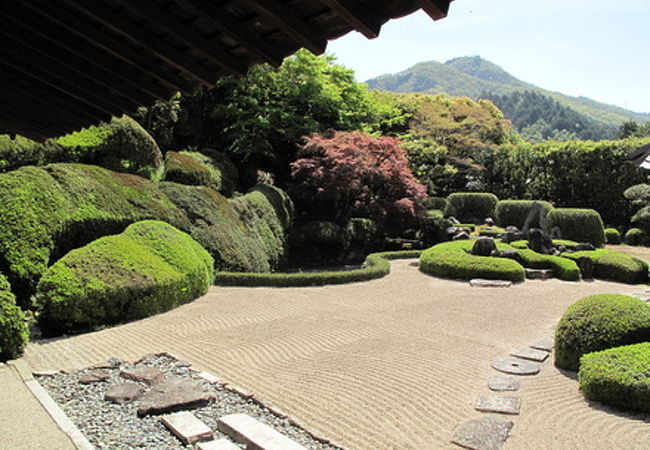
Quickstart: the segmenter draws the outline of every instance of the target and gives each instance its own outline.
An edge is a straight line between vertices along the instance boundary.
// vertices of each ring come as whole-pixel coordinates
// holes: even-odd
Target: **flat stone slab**
[[[530,347],[534,349],[539,350],[550,352],[552,352],[552,351],[554,347],[554,340],[551,338],[544,338],[546,339],[541,339],[537,341],[530,345]]]
[[[201,441],[209,441],[213,439],[213,431],[193,414],[186,410],[161,417],[161,422],[186,445],[191,445]]]
[[[515,378],[506,376],[498,375],[493,375],[488,381],[488,386],[490,390],[495,391],[516,391],[520,389],[521,384],[519,380]]]
[[[245,444],[247,449],[258,450],[307,450],[303,446],[265,424],[245,414],[232,414],[220,418],[218,422],[218,430],[238,442]]]
[[[204,442],[199,443],[196,448],[199,450],[241,450],[241,448],[236,445],[228,439],[218,439],[220,440],[215,440]]]
[[[492,362],[492,367],[497,370],[506,373],[516,375],[533,375],[539,373],[541,366],[539,363],[518,358],[511,357],[497,360]]]
[[[553,277],[553,270],[547,269],[525,269],[526,278],[529,279],[547,280]]]
[[[99,371],[95,371],[82,374],[79,378],[79,382],[82,384],[89,384],[108,381],[110,379],[110,375],[108,373]]]
[[[217,384],[223,384],[223,381],[219,378],[212,374],[208,372],[203,371],[203,372],[198,373],[198,377],[199,376],[210,383]]]
[[[145,389],[137,384],[129,382],[112,386],[105,394],[104,399],[111,402],[119,404],[124,404],[138,399],[145,393]]]
[[[526,348],[519,350],[510,354],[511,356],[523,359],[539,362],[544,362],[548,358],[549,354],[547,351],[545,351],[529,348]]]
[[[491,395],[489,396],[484,396],[479,398],[475,404],[475,409],[479,411],[518,415],[520,411],[521,400],[517,397],[501,396]]]
[[[500,450],[509,436],[509,434],[514,425],[512,421],[495,418],[486,417],[463,422],[456,430],[452,442],[464,448],[475,450]]]
[[[133,369],[125,369],[120,372],[120,375],[124,378],[130,379],[136,381],[144,382],[150,385],[162,382],[165,378],[165,373],[157,369],[150,367],[137,367]]]
[[[200,383],[192,381],[168,381],[154,385],[141,399],[138,409],[138,415],[141,416],[151,414],[157,414],[182,410],[187,410],[196,408],[207,405],[214,398],[212,394],[206,391]]]
[[[511,281],[503,280],[498,280],[476,279],[471,279],[470,282],[470,286],[475,287],[496,287],[500,288],[511,287],[513,283]]]
[[[51,377],[56,375],[60,373],[60,371],[58,370],[39,370],[41,371],[36,371],[32,372],[33,377],[34,376],[41,377]]]

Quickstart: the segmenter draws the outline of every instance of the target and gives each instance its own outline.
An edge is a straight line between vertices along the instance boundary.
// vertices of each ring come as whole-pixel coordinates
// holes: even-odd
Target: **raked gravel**
[[[137,417],[138,400],[121,406],[104,400],[104,394],[112,386],[129,381],[120,376],[120,370],[135,367],[135,363],[123,363],[112,357],[115,367],[104,369],[86,369],[70,373],[60,373],[53,376],[36,376],[37,379],[92,444],[99,449],[173,449],[192,448],[185,446],[163,426],[158,415]],[[292,425],[288,419],[281,417],[254,401],[215,383],[210,383],[201,377],[185,363],[167,355],[149,355],[139,361],[138,365],[153,367],[165,372],[167,380],[181,379],[198,381],[215,395],[215,400],[207,406],[191,410],[202,421],[215,432],[215,439],[227,437],[217,430],[217,421],[221,416],[237,413],[244,413],[256,418],[308,448],[317,450],[338,449],[338,447],[318,441],[302,429]],[[89,384],[79,384],[79,376],[97,370],[110,374],[108,381]],[[144,383],[138,383],[146,389],[150,388]]]

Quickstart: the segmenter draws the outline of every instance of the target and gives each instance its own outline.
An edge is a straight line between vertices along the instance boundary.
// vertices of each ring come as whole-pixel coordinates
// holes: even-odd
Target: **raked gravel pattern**
[[[129,381],[120,376],[120,369],[136,367],[134,363],[124,363],[119,366],[107,369],[85,369],[70,373],[60,373],[53,376],[35,377],[92,444],[99,449],[180,449],[193,447],[183,445],[160,421],[160,415],[137,417],[137,401],[121,405],[104,400],[104,394],[112,386]],[[139,361],[139,365],[153,367],[165,372],[167,380],[181,379],[198,381],[215,395],[216,400],[207,406],[191,410],[196,416],[215,432],[215,439],[228,438],[217,430],[217,421],[221,416],[237,413],[244,413],[254,417],[309,449],[321,450],[338,449],[338,447],[319,442],[303,430],[291,424],[287,418],[280,417],[251,399],[226,389],[222,385],[208,382],[189,367],[185,363],[167,355],[150,355]],[[89,384],[79,384],[79,376],[97,370],[108,373],[110,378],[106,381]],[[135,382],[146,389],[150,389],[145,383]]]

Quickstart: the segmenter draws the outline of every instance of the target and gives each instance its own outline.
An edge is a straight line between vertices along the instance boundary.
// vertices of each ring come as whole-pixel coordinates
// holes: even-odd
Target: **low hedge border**
[[[581,257],[586,257],[592,260],[594,267],[594,274],[596,278],[631,284],[643,283],[648,281],[648,264],[644,261],[616,251],[604,249],[597,249],[592,251],[583,251],[572,253],[563,253],[562,257],[576,261]]]
[[[523,249],[518,251],[519,260],[526,268],[537,269],[552,269],[554,277],[566,281],[581,281],[581,272],[575,261],[557,256],[541,254],[529,249]]]
[[[389,274],[390,270],[389,260],[411,258],[418,258],[422,252],[418,250],[408,250],[374,253],[367,256],[362,268],[348,271],[336,271],[301,273],[255,273],[233,272],[217,272],[214,284],[220,286],[265,287],[303,287],[342,284],[381,278]]]

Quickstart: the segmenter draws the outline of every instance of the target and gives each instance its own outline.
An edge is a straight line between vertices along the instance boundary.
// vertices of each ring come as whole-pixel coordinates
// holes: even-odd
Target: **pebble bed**
[[[104,400],[104,393],[112,386],[129,381],[120,376],[120,370],[135,367],[137,363],[122,363],[119,359],[111,358],[112,368],[86,369],[70,373],[61,373],[51,376],[43,376],[35,377],[96,449],[174,449],[193,448],[185,445],[162,424],[158,415],[138,417],[137,412],[138,401],[119,405]],[[145,366],[153,367],[165,372],[167,380],[181,379],[199,381],[216,399],[207,406],[191,410],[195,415],[215,432],[215,439],[226,438],[223,434],[217,431],[217,420],[223,416],[236,413],[245,413],[263,422],[309,449],[320,450],[338,449],[340,448],[317,440],[302,429],[291,424],[289,420],[280,416],[253,400],[225,388],[220,384],[208,382],[191,369],[189,364],[165,354],[161,355],[150,355],[137,362],[138,367]],[[79,376],[92,371],[106,372],[110,377],[107,381],[88,384],[79,383]],[[138,383],[146,389],[149,387],[144,383]],[[237,443],[242,448],[246,447]]]

